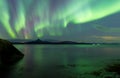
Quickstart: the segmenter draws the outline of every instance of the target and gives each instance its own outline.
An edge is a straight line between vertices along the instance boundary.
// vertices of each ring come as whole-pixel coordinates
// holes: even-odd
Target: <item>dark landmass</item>
[[[46,41],[38,39],[37,40],[27,41],[21,41],[23,42],[19,41],[15,41],[17,42],[11,41],[13,44],[79,44],[79,43],[71,41]]]
[[[0,66],[4,64],[6,64],[7,65],[16,63],[18,61],[23,58],[24,54],[21,52],[16,48],[12,45],[12,43],[6,40],[0,39]]]
[[[47,40],[49,41],[45,40],[42,40],[38,39],[36,40],[27,40],[29,41],[25,40],[19,41],[20,40],[16,41],[10,41],[11,43],[16,44],[79,44],[92,45],[120,45],[120,43],[93,43],[81,42],[67,41],[58,41],[54,40],[56,41],[52,40]]]

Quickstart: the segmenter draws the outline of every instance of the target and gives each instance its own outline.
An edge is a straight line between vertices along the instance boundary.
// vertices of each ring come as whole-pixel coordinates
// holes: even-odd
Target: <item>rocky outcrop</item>
[[[17,62],[18,61],[23,58],[24,54],[23,54],[17,49],[11,44],[13,43],[10,43],[10,42],[6,40],[0,39],[0,64],[13,64]]]

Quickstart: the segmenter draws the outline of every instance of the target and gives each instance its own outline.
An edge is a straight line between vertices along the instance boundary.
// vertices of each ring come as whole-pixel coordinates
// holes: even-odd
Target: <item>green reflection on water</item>
[[[22,51],[25,55],[24,59],[21,61],[22,63],[18,65],[18,68],[23,67],[23,70],[21,70],[21,74],[25,77],[29,76],[31,78],[35,77],[37,78],[37,76],[40,77],[47,77],[68,78],[72,77],[75,78],[81,78],[79,77],[88,78],[94,78],[98,77],[101,78],[101,72],[105,72],[104,67],[108,64],[113,63],[113,61],[115,61],[119,62],[120,56],[119,58],[120,52],[119,46],[114,47],[112,46],[106,46],[102,45],[96,46],[95,45],[91,47],[90,45],[15,45],[18,49]]]

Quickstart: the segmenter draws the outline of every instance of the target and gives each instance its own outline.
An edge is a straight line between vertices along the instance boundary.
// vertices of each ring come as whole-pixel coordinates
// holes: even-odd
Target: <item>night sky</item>
[[[39,38],[44,40],[67,40],[83,42],[120,42],[120,0],[0,0],[0,38],[7,39],[35,39]]]

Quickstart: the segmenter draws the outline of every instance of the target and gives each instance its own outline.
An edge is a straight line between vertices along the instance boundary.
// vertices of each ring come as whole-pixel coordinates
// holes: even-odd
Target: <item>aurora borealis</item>
[[[113,26],[117,23],[114,22],[119,19],[120,21],[120,18],[117,16],[120,16],[120,0],[73,0],[0,0],[0,38],[11,39],[31,39],[35,38],[52,39],[56,39],[58,38],[62,40],[67,40],[67,39],[75,41],[75,40],[79,41],[81,40],[85,40],[89,38],[89,40],[93,38],[98,39],[103,39],[103,37],[105,37],[109,36],[109,38],[112,37],[119,38],[120,34],[119,29],[120,31],[120,23],[118,22],[116,26]],[[96,23],[101,25],[96,26],[95,27]],[[114,19],[114,14],[117,17],[115,18]],[[105,19],[109,20],[107,21],[103,20]],[[111,22],[108,21],[113,21]],[[109,27],[110,24],[110,29]],[[116,32],[113,31],[118,31]],[[117,25],[117,29],[116,27]],[[91,31],[91,35],[90,33]]]

